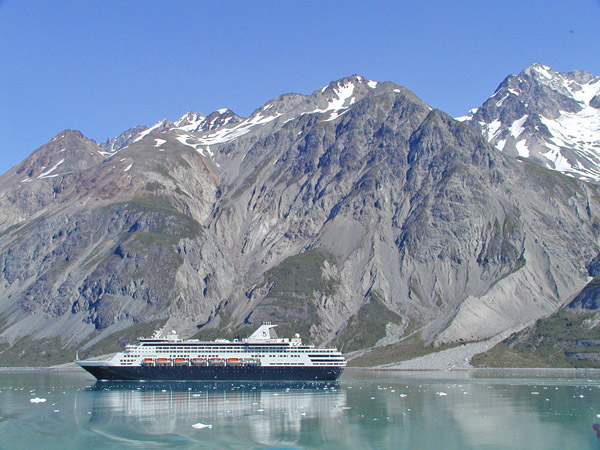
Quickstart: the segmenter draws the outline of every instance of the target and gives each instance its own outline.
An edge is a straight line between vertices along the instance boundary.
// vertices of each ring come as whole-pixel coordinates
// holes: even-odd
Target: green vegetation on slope
[[[0,343],[0,366],[27,367],[45,367],[74,361],[76,351],[97,336],[98,332],[94,332],[77,348],[65,347],[64,343],[57,337],[50,339],[36,339],[31,336],[27,336],[16,341],[9,347],[7,343]],[[81,359],[122,351],[125,344],[136,342],[138,337],[151,335],[154,330],[161,328],[165,324],[167,319],[163,319],[147,323],[141,323],[135,324],[100,341],[85,350],[79,350],[79,355]]]
[[[394,363],[399,361],[408,360],[457,346],[458,344],[448,344],[440,346],[426,345],[418,333],[413,334],[407,333],[409,336],[400,342],[379,347],[373,349],[363,355],[354,358],[349,361],[349,366],[356,367],[370,367]]]
[[[123,259],[127,257],[133,258],[137,255],[144,264],[136,264],[135,270],[130,274],[133,279],[146,278],[152,279],[162,269],[164,278],[164,268],[171,278],[183,261],[175,247],[182,238],[196,238],[201,233],[201,226],[192,218],[176,210],[166,197],[148,195],[128,202],[109,206],[121,214],[125,214],[132,218],[137,218],[129,230],[121,234],[119,242],[113,254]]]
[[[270,291],[257,308],[254,314],[262,320],[270,320],[279,326],[282,334],[300,333],[305,340],[309,339],[311,326],[320,322],[314,296],[316,292],[326,295],[331,295],[336,291],[339,281],[323,277],[323,269],[325,261],[332,261],[333,257],[322,250],[316,248],[287,258],[277,266],[264,273],[266,282],[271,285]]]
[[[331,260],[332,256],[319,249],[315,248],[300,254],[286,258],[282,263],[266,272],[265,277],[268,282],[275,283],[269,295],[278,296],[284,296],[290,293],[301,295],[311,296],[315,290],[328,295],[334,293],[339,282],[331,279],[325,279],[322,274],[323,265],[326,260]]]
[[[326,261],[333,263],[334,257],[320,249],[316,248],[300,254],[288,257],[278,265],[265,273],[265,282],[261,287],[269,285],[271,289],[253,312],[250,319],[252,325],[245,324],[236,325],[230,321],[231,312],[226,308],[218,313],[222,323],[218,328],[202,329],[193,337],[204,340],[211,340],[217,338],[232,339],[236,337],[245,338],[255,331],[258,324],[264,321],[270,321],[278,326],[277,332],[280,337],[291,337],[295,333],[300,333],[305,342],[310,341],[310,327],[320,322],[314,294],[331,295],[336,291],[339,281],[323,277],[323,268]]]
[[[600,368],[600,328],[597,324],[598,312],[592,312],[577,314],[564,309],[552,315],[539,320],[529,329],[516,333],[487,352],[475,355],[470,363],[477,367],[542,367],[551,368],[562,367],[585,368]]]
[[[370,300],[363,304],[357,313],[350,318],[346,327],[337,337],[333,343],[337,348],[344,352],[349,352],[374,346],[380,339],[386,336],[386,328],[387,324],[392,322],[397,324],[401,324],[402,320],[400,316],[386,307],[380,297],[376,292],[372,292]]]

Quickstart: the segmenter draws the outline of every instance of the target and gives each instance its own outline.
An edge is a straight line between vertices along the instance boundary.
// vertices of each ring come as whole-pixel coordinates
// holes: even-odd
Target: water
[[[347,370],[338,383],[277,383],[273,384],[231,383],[97,383],[84,372],[0,372],[0,449],[173,448],[221,449],[512,449],[598,449],[600,445],[590,425],[600,421],[600,375],[596,372],[584,373],[510,372],[385,372]]]

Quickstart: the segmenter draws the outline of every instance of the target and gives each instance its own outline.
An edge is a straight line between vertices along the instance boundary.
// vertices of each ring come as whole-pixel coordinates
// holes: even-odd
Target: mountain
[[[511,335],[488,351],[474,356],[472,360],[473,364],[480,367],[551,367],[598,368],[600,360],[600,257],[596,257],[588,263],[587,268],[591,279],[585,287],[557,311],[536,321]]]
[[[76,347],[82,356],[118,350],[118,343],[166,325],[186,336],[208,337],[244,335],[265,319],[280,324],[283,335],[298,331],[309,343],[338,345],[359,365],[391,362],[444,345],[484,339],[554,312],[588,283],[588,264],[597,257],[600,202],[598,187],[496,151],[477,130],[426,104],[407,89],[390,82],[379,83],[356,75],[332,82],[309,95],[287,94],[274,98],[243,119],[225,108],[207,116],[192,113],[173,123],[164,121],[120,140],[122,144],[102,148],[80,136],[66,152],[78,152],[87,141],[98,157],[68,171],[58,171],[66,161],[50,172],[55,177],[35,177],[52,167],[36,151],[28,158],[33,174],[10,172],[0,177],[0,207],[7,217],[0,227],[0,355],[13,365],[42,364],[70,359]]]
[[[173,130],[184,132],[192,132],[199,133],[219,129],[227,125],[233,125],[239,123],[242,119],[229,109],[224,108],[216,111],[207,116],[200,113],[189,112],[184,115],[173,123],[165,119],[158,122],[151,127],[139,126],[129,129],[117,136],[109,139],[101,145],[104,151],[111,153],[116,152],[140,140],[148,135],[156,135],[166,131]]]
[[[584,71],[575,71],[566,73],[556,72],[549,67],[539,64],[534,64],[524,69],[520,74],[507,77],[499,86],[493,95],[480,107],[471,111],[465,116],[458,119],[480,131],[493,146],[507,154],[529,159],[539,165],[588,181],[600,182],[600,77]]]
[[[72,130],[65,130],[36,150],[22,162],[11,169],[0,177],[0,229],[23,221],[33,215],[43,213],[44,208],[52,204],[61,188],[60,180],[65,177],[95,166],[106,158],[106,153],[93,141],[88,139],[78,131]]]

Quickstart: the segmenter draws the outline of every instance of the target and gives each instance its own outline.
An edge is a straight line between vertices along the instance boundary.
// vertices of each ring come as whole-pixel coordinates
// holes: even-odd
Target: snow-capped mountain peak
[[[256,110],[247,118],[240,117],[228,108],[221,108],[206,116],[200,113],[188,112],[174,122],[164,119],[159,121],[149,128],[143,127],[133,128],[112,139],[107,140],[101,147],[108,153],[113,153],[134,143],[139,142],[147,136],[161,133],[172,130],[178,133],[180,142],[193,147],[204,154],[212,154],[208,147],[214,145],[227,143],[247,133],[251,130],[272,123],[282,116],[279,127],[290,121],[305,114],[323,114],[325,121],[332,121],[347,112],[351,106],[370,91],[376,89],[379,83],[358,75],[354,75],[330,83],[319,90],[307,96],[299,94],[284,94],[271,100]]]
[[[487,140],[498,149],[508,154],[528,158],[541,165],[582,179],[600,182],[600,77],[584,71],[556,72],[550,66],[534,64],[524,69],[520,74],[507,77],[490,98],[480,107],[457,119],[463,121],[480,130]]]
[[[156,123],[151,127],[139,134],[133,141],[134,143],[139,141],[149,134],[158,133],[169,130],[173,125],[169,120],[163,119]]]
[[[193,131],[207,118],[202,113],[188,112],[172,124],[175,128],[184,130],[185,131]]]

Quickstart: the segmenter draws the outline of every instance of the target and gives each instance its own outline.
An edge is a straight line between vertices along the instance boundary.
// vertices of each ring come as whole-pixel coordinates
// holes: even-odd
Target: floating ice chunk
[[[46,402],[46,398],[42,398],[36,397],[31,399],[30,398],[30,403],[41,403]]]
[[[539,392],[535,391],[533,391],[532,390],[531,395],[539,395]]]
[[[445,392],[439,391],[441,392],[436,392],[436,395],[441,396],[445,396],[449,395]]]
[[[401,394],[399,395],[402,399],[403,398],[407,397],[407,394]]]
[[[197,423],[192,425],[192,427],[196,429],[202,429],[207,428],[212,429],[212,424],[210,424]]]

